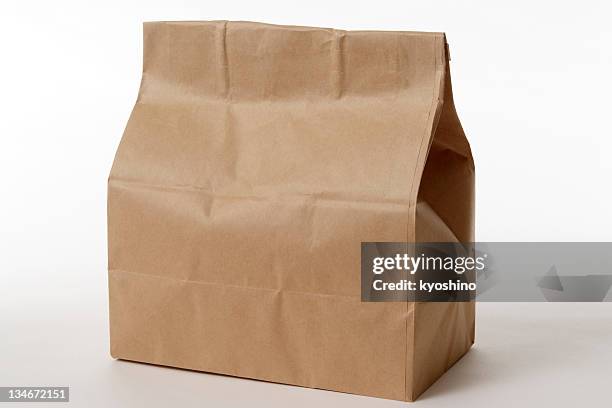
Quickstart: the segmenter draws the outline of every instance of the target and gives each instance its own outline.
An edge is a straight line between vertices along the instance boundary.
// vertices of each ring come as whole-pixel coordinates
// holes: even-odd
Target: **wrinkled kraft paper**
[[[330,29],[278,26],[244,22],[154,22],[144,24],[144,70],[139,94],[117,153],[109,178],[108,214],[111,355],[116,358],[289,384],[401,400],[414,400],[467,351],[474,342],[474,303],[360,302],[360,243],[368,241],[473,241],[474,169],[470,149],[453,106],[445,36],[440,33],[343,31]]]

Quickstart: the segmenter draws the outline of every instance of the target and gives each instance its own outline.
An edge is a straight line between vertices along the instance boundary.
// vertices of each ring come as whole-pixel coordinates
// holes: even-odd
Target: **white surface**
[[[80,296],[58,288],[58,295],[37,301],[52,307],[15,309],[8,319],[3,318],[3,336],[0,354],[0,385],[70,385],[71,405],[81,407],[214,407],[218,406],[289,407],[399,407],[407,405],[401,402],[270,383],[136,363],[111,360],[108,351],[106,315],[104,308],[106,294],[103,287],[83,293],[89,300],[77,302]],[[612,303],[553,304],[487,303],[478,305],[477,342],[474,348],[435,384],[415,403],[417,407],[572,407],[609,406],[612,359]],[[14,305],[36,304],[19,296],[8,296]],[[84,276],[73,284],[86,284]],[[24,404],[1,404],[21,408]],[[35,404],[57,408],[58,404]]]
[[[395,402],[113,361],[107,353],[106,234],[106,180],[117,145],[136,96],[140,78],[142,45],[142,20],[225,19],[357,29],[409,29],[447,32],[451,47],[453,83],[459,114],[473,147],[477,169],[477,238],[482,241],[543,241],[612,240],[612,218],[609,214],[612,137],[609,124],[612,62],[612,29],[609,23],[610,7],[605,1],[558,2],[420,1],[283,2],[279,1],[103,1],[8,1],[0,3],[0,113],[0,249],[0,385],[71,385],[72,406],[126,406],[143,402],[187,406],[241,403],[270,406],[330,404],[400,406]],[[612,354],[612,305],[488,304],[479,306],[477,348],[425,394],[419,405],[469,404],[473,406],[539,404],[562,406],[605,404]]]

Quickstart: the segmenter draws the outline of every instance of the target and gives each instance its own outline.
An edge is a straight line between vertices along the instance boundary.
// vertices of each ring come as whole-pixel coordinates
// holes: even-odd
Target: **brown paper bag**
[[[468,350],[474,339],[474,303],[360,302],[360,242],[365,241],[473,241],[473,159],[453,106],[445,35],[438,33],[346,31],[319,28],[278,26],[241,22],[157,22],[144,24],[144,70],[139,95],[116,156],[109,179],[108,212],[111,355],[116,358],[399,400],[413,400]]]

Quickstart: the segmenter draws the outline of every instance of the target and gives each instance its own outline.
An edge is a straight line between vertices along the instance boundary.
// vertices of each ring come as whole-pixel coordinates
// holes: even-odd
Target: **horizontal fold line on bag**
[[[142,105],[159,105],[163,106],[182,105],[192,106],[200,104],[215,103],[233,105],[268,105],[277,104],[285,106],[326,105],[333,105],[349,101],[364,105],[371,103],[373,98],[376,102],[385,101],[400,103],[408,107],[427,105],[430,101],[414,97],[432,89],[430,85],[413,85],[399,88],[357,93],[348,93],[343,90],[339,93],[298,95],[269,95],[265,97],[243,96],[237,96],[230,93],[219,95],[203,91],[199,93],[184,85],[165,79],[156,77],[147,71],[142,73],[147,85],[140,90],[136,103]],[[172,89],[180,89],[182,92],[171,92]]]
[[[332,297],[358,300],[360,303],[361,299],[360,294],[353,296],[337,294],[330,294],[315,292],[298,291],[289,289],[273,288],[260,287],[252,286],[231,284],[220,282],[201,281],[188,279],[180,279],[175,277],[151,274],[114,268],[108,270],[109,273],[116,273],[141,276],[143,277],[154,278],[165,280],[177,281],[186,284],[192,284],[214,286],[220,286],[228,288],[237,289],[257,290],[261,291],[282,293],[290,293],[302,295],[308,295],[322,297]]]
[[[220,194],[204,187],[191,185],[161,184],[131,180],[116,178],[109,178],[109,185],[115,184],[119,187],[131,187],[143,189],[196,192],[213,197],[231,199],[245,199],[265,201],[281,198],[303,198],[319,200],[371,204],[382,204],[414,207],[415,203],[408,199],[397,199],[378,197],[374,198],[354,196],[356,197],[349,197],[346,193],[336,192],[320,192],[316,193],[296,192],[286,192],[275,194],[263,194],[259,195],[249,194]]]

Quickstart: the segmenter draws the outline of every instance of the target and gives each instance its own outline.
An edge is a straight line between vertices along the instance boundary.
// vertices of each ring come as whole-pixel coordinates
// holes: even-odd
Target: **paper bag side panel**
[[[438,125],[429,152],[420,185],[417,208],[416,235],[418,242],[474,242],[474,166],[469,145],[458,119],[453,101],[448,62],[445,69],[444,92],[444,101]],[[475,317],[475,302],[452,302],[444,303],[424,302],[415,304],[414,380],[413,399],[422,393],[469,350],[474,341]]]
[[[406,242],[416,242],[418,238],[419,206],[417,205],[420,185],[420,180],[426,166],[429,148],[432,143],[435,131],[441,116],[443,101],[446,57],[445,36],[443,35],[436,38],[432,45],[431,55],[433,60],[433,85],[428,90],[430,94],[426,125],[420,128],[422,132],[420,143],[417,149],[417,159],[415,163],[413,173],[409,175],[410,185],[410,205],[409,219],[406,237]],[[406,379],[404,400],[413,402],[416,397],[415,387],[418,380],[416,376],[420,375],[415,369],[417,358],[413,340],[406,352]],[[417,330],[416,313],[410,313],[406,322],[406,337],[414,340],[418,334]],[[416,310],[416,304],[408,302],[406,308]]]
[[[444,92],[443,103],[440,116],[428,154],[426,164],[420,180],[418,195],[418,202],[425,201],[450,229],[459,242],[474,242],[474,164],[470,147],[457,115],[453,98],[449,64],[446,62],[444,81]]]
[[[414,331],[413,354],[412,360],[413,380],[408,399],[413,401],[441,376],[459,359],[469,350],[474,340],[475,308],[474,302],[416,302],[413,306]],[[416,233],[418,242],[457,242],[455,234],[424,200],[417,204]]]

